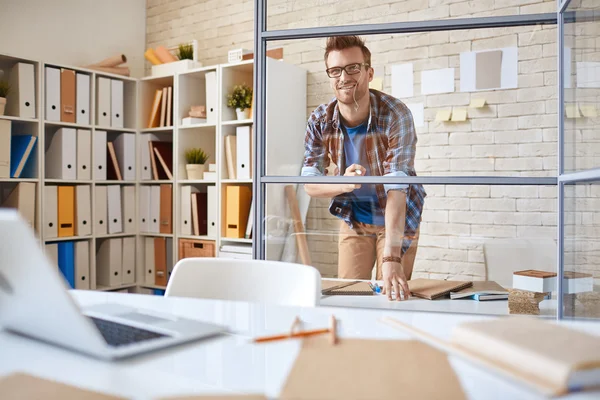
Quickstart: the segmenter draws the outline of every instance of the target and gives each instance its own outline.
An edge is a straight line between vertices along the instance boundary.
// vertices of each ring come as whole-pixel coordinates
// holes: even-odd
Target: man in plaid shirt
[[[326,70],[335,96],[330,103],[319,106],[309,117],[305,141],[305,153],[302,176],[323,176],[332,161],[335,166],[335,176],[344,171],[344,176],[415,176],[414,161],[417,141],[412,116],[406,105],[396,98],[369,88],[374,72],[371,66],[371,54],[361,38],[353,36],[328,37],[325,53]],[[385,292],[390,300],[394,291],[398,300],[410,296],[407,281],[411,276],[418,243],[419,229],[425,194],[422,185],[390,184],[381,185],[325,184],[306,184],[305,189],[311,197],[333,198],[328,211],[342,220],[340,228],[338,278],[370,279],[373,266],[377,261],[377,279],[383,279]]]

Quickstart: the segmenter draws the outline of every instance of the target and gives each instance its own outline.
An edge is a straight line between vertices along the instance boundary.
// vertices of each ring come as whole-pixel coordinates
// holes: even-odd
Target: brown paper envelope
[[[53,400],[115,400],[124,398],[99,393],[87,390],[22,373],[17,373],[0,378],[0,398],[8,400],[17,399],[38,400],[36,399]]]
[[[501,87],[501,74],[502,50],[497,50],[495,51],[489,51],[476,53],[476,89],[492,89]]]
[[[407,282],[411,293],[414,296],[432,300],[448,295],[451,292],[461,290],[472,285],[472,281],[453,281],[445,280],[423,279],[415,279]]]
[[[447,359],[446,354],[422,342],[414,340],[386,340],[340,339],[337,345],[331,345],[328,335],[306,339],[280,394],[280,400],[332,400],[413,399],[425,400],[442,398],[446,400],[466,398],[458,379]]]

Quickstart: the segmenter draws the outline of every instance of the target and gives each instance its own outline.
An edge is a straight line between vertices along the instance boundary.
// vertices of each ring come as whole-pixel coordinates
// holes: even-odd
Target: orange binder
[[[148,125],[147,127],[150,128],[158,127],[160,122],[159,106],[161,106],[162,88],[155,91],[154,103],[153,101],[152,107],[149,118]]]
[[[58,202],[58,237],[68,237],[75,236],[75,186],[57,186]]]
[[[167,286],[167,271],[166,248],[166,238],[156,237],[154,240],[154,251],[155,273],[155,285],[163,286]]]
[[[252,193],[249,186],[239,185],[232,185],[227,186],[226,195],[226,213],[225,236],[229,238],[244,238],[252,199]]]
[[[171,234],[172,232],[172,184],[161,184],[160,187],[160,229],[160,233]]]
[[[67,69],[61,69],[61,91],[60,95],[61,103],[61,121],[75,123],[76,121],[75,109],[76,87],[76,76],[75,71]]]

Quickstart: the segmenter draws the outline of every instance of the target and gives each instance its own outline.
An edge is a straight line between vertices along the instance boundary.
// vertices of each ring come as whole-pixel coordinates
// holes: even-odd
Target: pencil
[[[330,329],[315,329],[317,330],[312,330],[296,332],[291,334],[284,334],[269,336],[255,338],[254,341],[256,343],[281,340],[292,338],[309,336],[327,333],[330,332]]]

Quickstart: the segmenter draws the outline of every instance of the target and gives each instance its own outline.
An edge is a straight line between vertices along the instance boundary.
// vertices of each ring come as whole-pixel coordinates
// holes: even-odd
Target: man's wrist
[[[383,253],[384,257],[392,256],[397,257],[401,257],[402,253],[402,246],[394,245],[387,245],[384,247],[384,251]]]

